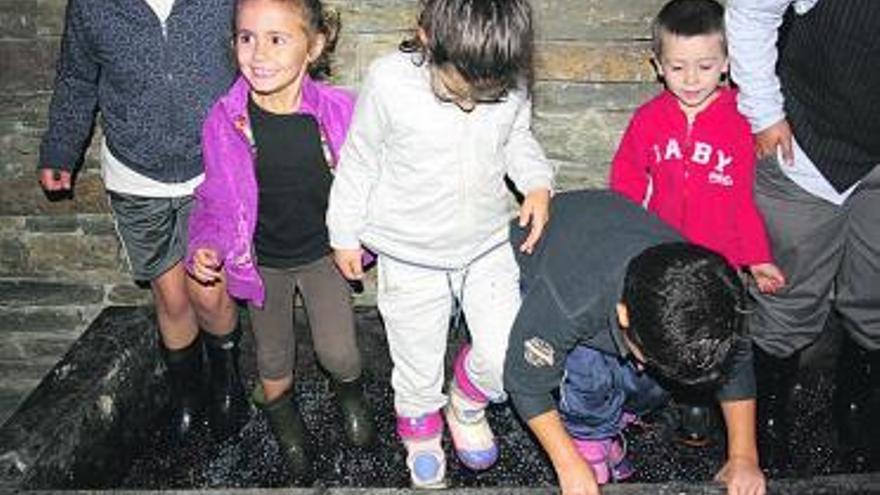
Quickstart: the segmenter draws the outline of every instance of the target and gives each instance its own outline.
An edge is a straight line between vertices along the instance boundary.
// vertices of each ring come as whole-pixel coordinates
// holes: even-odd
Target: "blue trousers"
[[[637,370],[629,360],[584,346],[577,346],[566,358],[564,375],[560,386],[559,411],[567,431],[574,438],[590,440],[608,438],[618,435],[624,426],[622,422],[623,413],[628,412],[639,416],[663,405],[669,398],[668,393],[645,372]]]

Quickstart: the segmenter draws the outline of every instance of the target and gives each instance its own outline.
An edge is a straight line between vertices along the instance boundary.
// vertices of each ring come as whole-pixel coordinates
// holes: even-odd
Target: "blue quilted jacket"
[[[76,165],[88,143],[96,113],[100,111],[102,127],[112,154],[135,171],[160,182],[175,183],[186,181],[201,173],[200,131],[202,122],[213,102],[229,88],[235,75],[230,46],[234,0],[177,0],[166,22],[162,23],[144,0],[69,0],[47,131],[42,141],[39,167],[69,170]]]

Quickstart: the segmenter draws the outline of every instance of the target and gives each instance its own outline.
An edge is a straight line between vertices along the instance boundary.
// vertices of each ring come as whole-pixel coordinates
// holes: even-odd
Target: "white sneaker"
[[[486,419],[485,410],[487,403],[476,402],[466,397],[453,380],[449,387],[449,402],[444,411],[456,453],[461,462],[471,470],[479,471],[487,469],[496,463],[499,455],[499,449],[494,435]]]

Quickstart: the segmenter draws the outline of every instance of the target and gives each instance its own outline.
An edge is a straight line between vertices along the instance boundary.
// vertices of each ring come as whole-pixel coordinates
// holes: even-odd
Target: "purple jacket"
[[[195,190],[195,204],[189,222],[189,239],[186,260],[187,269],[192,270],[193,253],[200,248],[213,248],[222,262],[227,278],[227,289],[231,296],[262,306],[265,298],[265,290],[253,256],[253,236],[256,228],[258,191],[255,170],[255,150],[247,108],[249,85],[243,77],[239,77],[228,92],[214,104],[202,127],[202,149],[206,180]],[[347,92],[312,80],[306,76],[303,82],[300,113],[314,115],[331,155],[330,166],[334,167],[338,160],[338,153],[346,135],[353,110],[353,97]]]

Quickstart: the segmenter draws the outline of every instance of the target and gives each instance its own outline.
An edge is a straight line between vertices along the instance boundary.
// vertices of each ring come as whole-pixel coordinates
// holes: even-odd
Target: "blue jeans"
[[[622,417],[625,411],[639,416],[663,405],[668,399],[668,393],[649,376],[645,372],[637,370],[630,361],[586,346],[578,346],[567,355],[565,365],[565,371],[560,388],[559,411],[566,429],[572,437],[587,440],[609,438],[618,435],[623,428]]]

